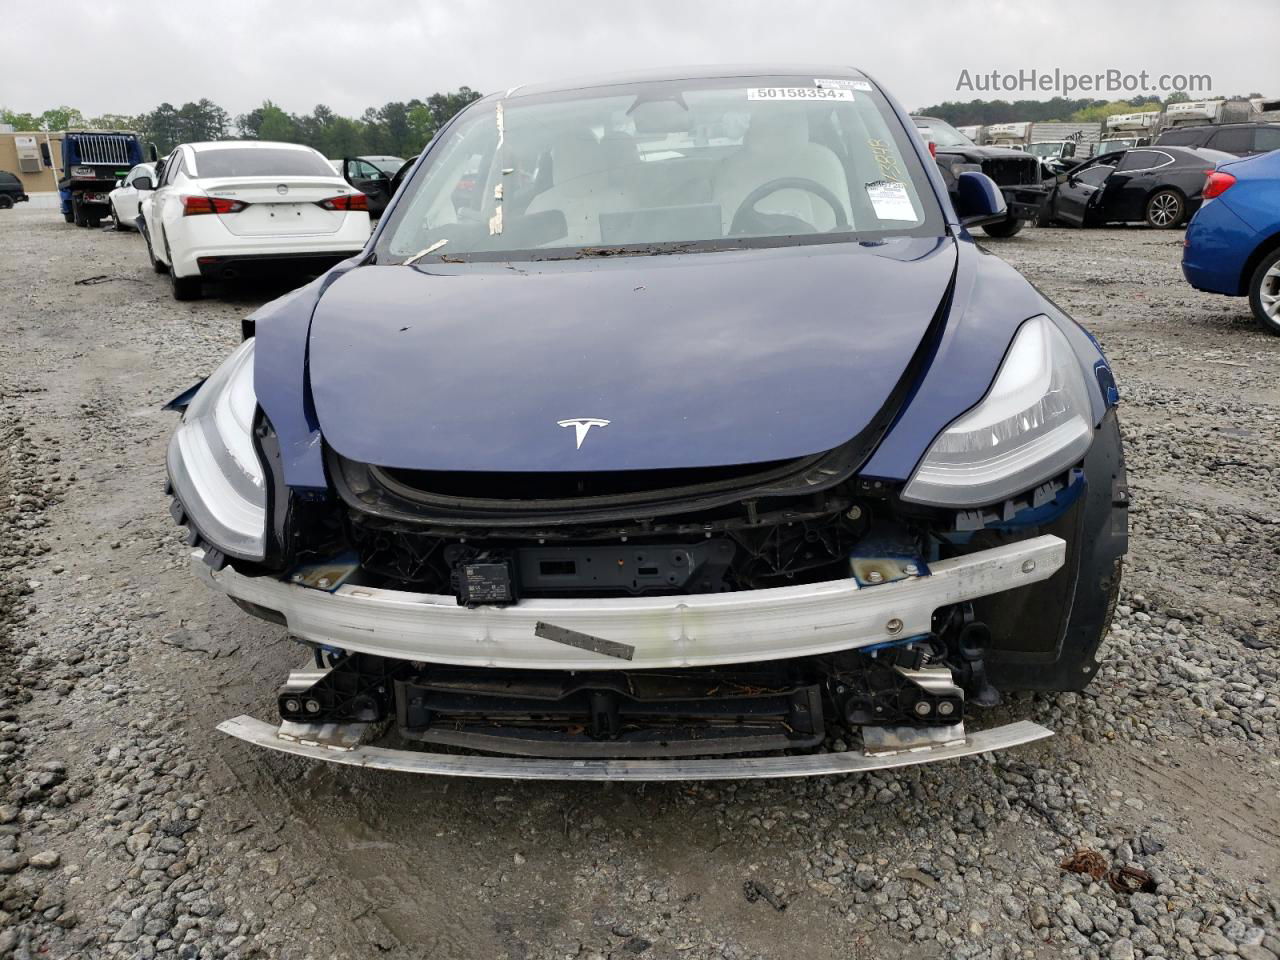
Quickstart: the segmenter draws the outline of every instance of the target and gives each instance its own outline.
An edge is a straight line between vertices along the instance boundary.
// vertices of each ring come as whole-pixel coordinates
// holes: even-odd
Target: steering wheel
[[[735,213],[730,228],[730,234],[742,233],[748,228],[746,221],[749,215],[756,212],[754,208],[763,198],[784,189],[798,189],[817,196],[830,207],[836,220],[835,229],[850,230],[850,225],[843,206],[837,197],[826,187],[812,179],[800,177],[783,177],[769,181],[751,191],[744,199]],[[799,222],[800,218],[789,217]]]

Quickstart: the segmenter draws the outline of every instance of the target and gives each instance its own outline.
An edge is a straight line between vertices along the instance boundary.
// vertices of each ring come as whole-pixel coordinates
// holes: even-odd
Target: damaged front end
[[[1104,596],[1084,647],[1071,647],[1070,610],[1091,600],[1074,596],[1097,518],[1109,521],[1124,486],[1113,413],[1105,420],[1084,462],[1014,498],[977,510],[922,505],[903,498],[904,487],[864,478],[855,471],[867,454],[865,440],[823,455],[745,467],[585,474],[466,475],[382,468],[326,452],[332,495],[305,496],[281,484],[273,430],[237,385],[236,357],[192,407],[170,450],[174,516],[190,528],[194,568],[206,582],[255,615],[283,625],[312,651],[314,665],[292,673],[278,694],[279,728],[242,716],[221,729],[273,749],[364,765],[460,775],[663,779],[800,775],[870,769],[961,756],[1050,735],[1029,722],[977,733],[966,730],[966,713],[998,703],[1000,688],[1076,688],[1087,682],[1108,606]],[[266,534],[260,548],[227,551],[198,532],[233,528],[259,488]],[[216,437],[246,422],[263,476],[232,476],[245,449]],[[835,741],[862,747],[831,753]]]

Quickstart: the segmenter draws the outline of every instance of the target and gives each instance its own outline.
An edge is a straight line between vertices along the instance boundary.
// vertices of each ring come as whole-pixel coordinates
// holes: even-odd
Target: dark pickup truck
[[[0,170],[0,209],[8,209],[13,207],[15,203],[25,201],[29,199],[19,178],[11,172]]]
[[[982,226],[985,232],[992,237],[1008,237],[1017,233],[1026,222],[1039,220],[1050,189],[1043,182],[1043,170],[1039,158],[1022,151],[1003,147],[978,146],[945,121],[933,117],[913,116],[915,126],[930,147],[954,201],[957,178],[961,173],[970,171],[985,173],[998,185],[1006,201],[1008,216],[1005,220]]]

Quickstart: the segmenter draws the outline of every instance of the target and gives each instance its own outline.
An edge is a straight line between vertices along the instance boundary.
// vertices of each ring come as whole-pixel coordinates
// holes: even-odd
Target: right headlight
[[[175,495],[202,537],[225,554],[243,559],[260,560],[265,556],[266,497],[265,474],[251,435],[257,404],[253,382],[255,339],[250,337],[237,348],[195,394],[169,444],[167,456],[168,470]]]
[[[1092,409],[1083,369],[1065,336],[1046,316],[1037,316],[1021,325],[986,396],[980,403],[948,426],[936,439],[902,492],[902,500],[948,507],[972,507],[997,502],[1023,492],[1072,467],[1081,459],[1093,440]]]

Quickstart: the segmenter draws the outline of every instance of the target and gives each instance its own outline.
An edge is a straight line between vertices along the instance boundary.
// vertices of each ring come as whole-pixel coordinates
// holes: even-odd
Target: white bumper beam
[[[933,612],[938,608],[1042,581],[1057,572],[1065,563],[1066,543],[1058,537],[1046,535],[931,564],[929,575],[860,588],[854,579],[731,593],[630,598],[529,599],[507,607],[459,607],[455,598],[348,584],[328,592],[264,576],[246,577],[230,566],[212,571],[198,549],[192,556],[194,571],[216,591],[283,614],[291,634],[307,642],[395,659],[510,669],[605,670],[712,666],[824,654],[929,634]],[[556,642],[538,634],[539,623],[634,648],[630,660]]]
[[[1050,737],[1053,732],[1028,720],[969,734],[965,739],[942,745],[873,756],[854,751],[838,753],[719,759],[611,760],[536,759],[461,755],[400,750],[371,746],[331,746],[296,736],[282,737],[275,726],[247,715],[221,722],[217,730],[257,746],[301,757],[363,768],[448,776],[537,780],[588,780],[665,781],[781,778],[856,773],[924,764],[1008,748]]]

